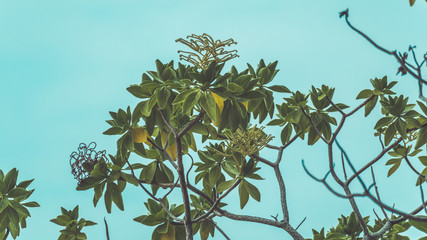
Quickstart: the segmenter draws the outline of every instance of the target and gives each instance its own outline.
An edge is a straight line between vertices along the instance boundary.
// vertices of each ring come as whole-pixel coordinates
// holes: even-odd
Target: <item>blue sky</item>
[[[278,60],[280,71],[273,84],[282,84],[293,90],[308,91],[311,86],[325,84],[336,87],[336,99],[355,107],[355,97],[360,90],[371,87],[368,79],[388,75],[390,80],[399,80],[396,90],[411,97],[414,102],[417,98],[416,81],[408,77],[395,76],[398,67],[394,59],[380,52],[347,27],[343,20],[338,18],[338,12],[350,7],[350,20],[387,48],[405,51],[409,44],[416,45],[420,56],[427,48],[427,4],[420,0],[411,8],[406,0],[386,1],[350,0],[308,1],[269,0],[261,1],[240,0],[196,1],[192,0],[144,1],[77,0],[71,1],[35,0],[0,1],[0,80],[1,84],[0,105],[2,116],[0,120],[0,169],[6,171],[15,167],[20,170],[20,180],[35,178],[33,186],[37,189],[31,198],[41,204],[40,208],[32,209],[27,229],[23,230],[19,239],[57,239],[59,227],[48,221],[60,213],[60,206],[70,209],[79,203],[82,217],[101,223],[104,215],[110,223],[111,239],[150,239],[152,229],[135,222],[131,219],[146,212],[143,202],[148,196],[130,185],[124,192],[125,212],[113,207],[113,214],[107,215],[102,202],[95,209],[92,204],[93,191],[75,192],[76,182],[70,173],[69,156],[81,142],[97,141],[99,149],[115,152],[115,137],[101,135],[108,127],[104,120],[109,119],[108,112],[136,104],[137,100],[124,89],[132,84],[139,83],[142,72],[155,69],[155,59],[165,61],[178,60],[176,39],[194,33],[208,33],[217,39],[234,38],[238,43],[239,58],[231,62],[242,70],[248,62],[255,66],[262,57],[268,62]],[[321,176],[327,171],[325,144],[308,147],[302,142],[297,142],[286,151],[282,169],[287,187],[291,222],[295,227],[304,217],[308,218],[300,228],[304,237],[311,237],[311,229],[328,228],[336,224],[341,213],[347,214],[351,211],[348,202],[334,196],[304,173],[300,162],[303,157],[309,168]],[[359,114],[349,120],[339,139],[358,167],[376,155],[380,145],[373,137],[373,127],[379,115],[375,114],[366,119]],[[377,166],[377,175],[383,199],[403,210],[409,210],[420,202],[413,178],[404,166],[390,179],[386,179],[385,160]],[[219,225],[234,239],[291,239],[284,231],[256,224],[232,222],[226,219],[218,219]],[[272,171],[262,169],[266,181],[255,183],[261,189],[262,203],[250,201],[245,209],[247,213],[268,217],[280,212],[277,190]],[[86,229],[89,239],[105,239],[103,224]],[[374,206],[366,200],[360,200],[363,215],[371,215]],[[232,210],[239,212],[235,194],[228,198]],[[274,157],[274,153],[265,151],[266,158]],[[412,237],[422,236],[419,232],[414,231]],[[280,104],[282,94],[274,98]]]

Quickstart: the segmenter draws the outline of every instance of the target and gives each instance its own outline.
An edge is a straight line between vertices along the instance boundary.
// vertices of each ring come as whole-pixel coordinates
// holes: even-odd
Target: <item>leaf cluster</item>
[[[86,234],[82,232],[83,228],[87,226],[92,226],[98,224],[94,222],[87,220],[83,218],[78,219],[79,215],[79,209],[78,205],[72,210],[67,210],[61,206],[61,215],[59,215],[55,218],[50,220],[52,222],[58,225],[65,227],[64,229],[60,230],[61,233],[57,240],[86,240],[87,238]]]
[[[15,240],[20,234],[20,229],[26,227],[26,221],[27,217],[31,217],[30,213],[27,208],[30,207],[39,207],[38,203],[33,201],[31,202],[23,202],[31,196],[35,189],[27,190],[27,187],[32,183],[34,179],[24,181],[17,183],[18,171],[14,168],[5,174],[0,169],[0,239],[3,239],[9,231]]]

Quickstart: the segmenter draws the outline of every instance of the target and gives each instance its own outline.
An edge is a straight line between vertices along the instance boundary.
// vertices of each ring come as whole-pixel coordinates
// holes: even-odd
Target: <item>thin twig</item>
[[[422,186],[423,183],[422,183],[418,186],[420,186],[420,190],[421,198],[424,210],[427,215],[426,203],[425,205],[424,195],[424,192]]]
[[[223,230],[212,220],[210,220],[211,222],[215,227],[226,239],[227,240],[231,240]]]
[[[315,125],[310,116],[305,111],[301,106],[300,108],[302,112],[309,121],[311,125],[314,129],[319,137],[320,138],[326,143],[328,143],[328,142],[322,135],[318,129]]]
[[[373,185],[374,183],[375,190],[377,197],[378,200],[381,201],[378,189],[376,182],[374,173],[373,168],[373,166],[371,166],[371,172],[373,180]],[[388,220],[388,217],[383,207],[381,205],[380,208],[382,211],[386,219]]]
[[[110,240],[109,231],[107,222],[105,217],[104,216],[104,221],[106,232],[106,236],[107,240]]]
[[[5,237],[4,235],[3,240],[6,240],[8,236],[10,231],[8,227],[6,229]]]
[[[306,219],[308,217],[304,217],[304,218],[300,223],[295,229],[295,230],[299,230],[298,229]]]

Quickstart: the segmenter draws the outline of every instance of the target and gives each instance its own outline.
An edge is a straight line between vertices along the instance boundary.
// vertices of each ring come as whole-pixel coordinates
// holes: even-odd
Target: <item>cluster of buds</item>
[[[258,128],[255,124],[255,126],[244,131],[238,129],[232,134],[228,135],[226,141],[227,149],[231,149],[236,152],[238,152],[245,156],[249,156],[257,153],[265,147],[273,138],[273,136],[265,134],[263,130],[265,128],[263,127]]]
[[[106,155],[105,157],[106,152],[105,150],[96,152],[95,147],[96,149],[96,142],[91,142],[88,146],[84,143],[80,143],[77,151],[72,152],[70,158],[70,164],[72,171],[71,171],[77,181],[79,186],[84,184],[85,180],[90,176],[90,171],[94,168],[95,164],[102,160],[106,161]]]
[[[176,42],[179,42],[191,48],[196,53],[179,50],[178,53],[184,53],[179,55],[180,60],[184,60],[193,64],[197,68],[202,69],[206,69],[210,63],[214,61],[217,63],[225,62],[234,58],[238,57],[237,50],[226,51],[223,47],[230,46],[233,44],[238,44],[233,39],[229,39],[224,41],[218,40],[214,40],[209,34],[203,33],[205,34],[199,35],[193,34],[186,37],[190,40],[185,40],[182,38],[177,39]]]

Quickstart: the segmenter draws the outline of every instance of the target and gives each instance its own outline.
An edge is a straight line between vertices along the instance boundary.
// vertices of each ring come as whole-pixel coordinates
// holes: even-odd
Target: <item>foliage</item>
[[[347,217],[341,215],[341,218],[338,218],[338,224],[336,227],[332,227],[326,234],[323,227],[320,232],[313,229],[313,240],[359,240],[363,239],[362,230],[360,223],[358,222],[354,212],[353,212]],[[392,228],[391,228],[379,238],[375,238],[373,239],[392,240],[409,240],[408,236],[399,235],[408,230],[411,226],[415,226],[416,224],[412,225],[407,221],[402,222],[394,224]],[[387,218],[382,220],[376,220],[373,226],[368,225],[370,231],[375,232],[380,231],[387,222]],[[369,222],[369,216],[363,218],[366,224]],[[423,226],[427,226],[427,223],[423,222],[422,223],[416,222]],[[396,220],[396,217],[392,215],[392,220]]]
[[[59,215],[55,218],[50,220],[52,222],[58,225],[66,227],[62,230],[60,230],[61,234],[58,238],[58,240],[83,240],[87,239],[87,235],[81,231],[86,226],[92,226],[98,224],[96,223],[82,218],[78,220],[79,214],[79,209],[78,205],[72,210],[67,210],[61,207],[61,215]]]
[[[27,208],[30,207],[39,207],[38,203],[33,201],[29,202],[23,202],[30,197],[34,190],[27,190],[27,187],[32,183],[34,179],[22,181],[17,184],[18,172],[14,167],[8,173],[4,174],[2,170],[0,170],[0,239],[6,239],[9,233],[10,233],[15,240],[19,236],[21,228],[26,228],[26,219],[31,216]]]
[[[347,115],[342,111],[349,106],[333,101],[335,89],[324,85],[319,88],[312,86],[310,93],[293,92],[284,86],[270,84],[277,73],[277,62],[266,64],[261,59],[256,70],[249,64],[247,69],[239,72],[233,65],[228,73],[221,74],[224,64],[212,61],[205,70],[179,63],[176,69],[173,62],[165,64],[156,59],[157,69],[143,74],[141,83],[130,87],[126,90],[141,100],[135,108],[110,112],[112,119],[106,121],[111,127],[103,134],[120,136],[117,142],[117,152],[115,156],[110,155],[110,161],[101,158],[92,168],[87,169],[88,177],[79,183],[78,190],[95,189],[94,206],[103,194],[107,210],[111,211],[112,201],[120,210],[124,209],[121,193],[128,183],[142,187],[150,197],[145,204],[150,213],[133,219],[142,224],[155,227],[152,239],[183,239],[191,231],[195,235],[198,231],[203,239],[208,239],[207,231],[213,236],[216,223],[206,220],[225,212],[222,208],[227,204],[221,201],[233,190],[238,191],[241,209],[245,207],[250,197],[257,201],[261,201],[261,194],[255,183],[264,178],[256,173],[263,166],[269,165],[279,172],[278,165],[260,157],[260,150],[267,146],[272,137],[264,132],[264,127],[251,126],[250,121],[257,119],[261,125],[269,115],[271,119],[267,125],[281,127],[280,138],[283,146],[276,148],[281,151],[298,138],[306,139],[309,146],[321,140],[330,145],[340,130],[344,120],[338,123],[337,117],[341,114],[344,119],[363,107],[366,117],[380,104],[382,116],[375,125],[376,135],[384,139],[384,147],[390,147],[389,155],[397,157],[386,163],[392,166],[388,176],[397,170],[403,158],[418,156],[426,144],[425,130],[427,123],[425,104],[418,102],[421,113],[415,110],[416,104],[408,104],[408,98],[396,95],[391,89],[397,82],[388,82],[387,77],[371,79],[372,88],[361,91],[356,98],[364,101]],[[340,224],[329,232],[326,239],[356,239],[362,231],[353,213],[348,217],[339,218]],[[194,160],[190,152],[197,152],[199,159],[192,164],[188,172],[196,165],[195,186],[190,185],[185,178],[182,164],[184,155]],[[185,196],[183,204],[170,206],[165,196],[179,187],[183,192],[184,186],[189,188],[197,195]],[[273,91],[290,94],[279,104],[274,105]],[[186,229],[189,223],[178,217],[185,212],[192,220],[191,230]],[[385,236],[397,237],[399,232],[392,230],[401,226],[395,223]],[[195,140],[197,135],[205,142],[206,150],[201,150]],[[160,187],[170,190],[162,197],[156,197]],[[378,224],[368,228],[378,232]],[[151,185],[151,192],[145,188],[144,184]],[[321,233],[315,233],[315,239],[320,239]],[[137,155],[144,160],[138,162]],[[137,162],[130,165],[130,159]],[[426,156],[419,156],[422,161]],[[135,171],[140,171],[139,178]]]

